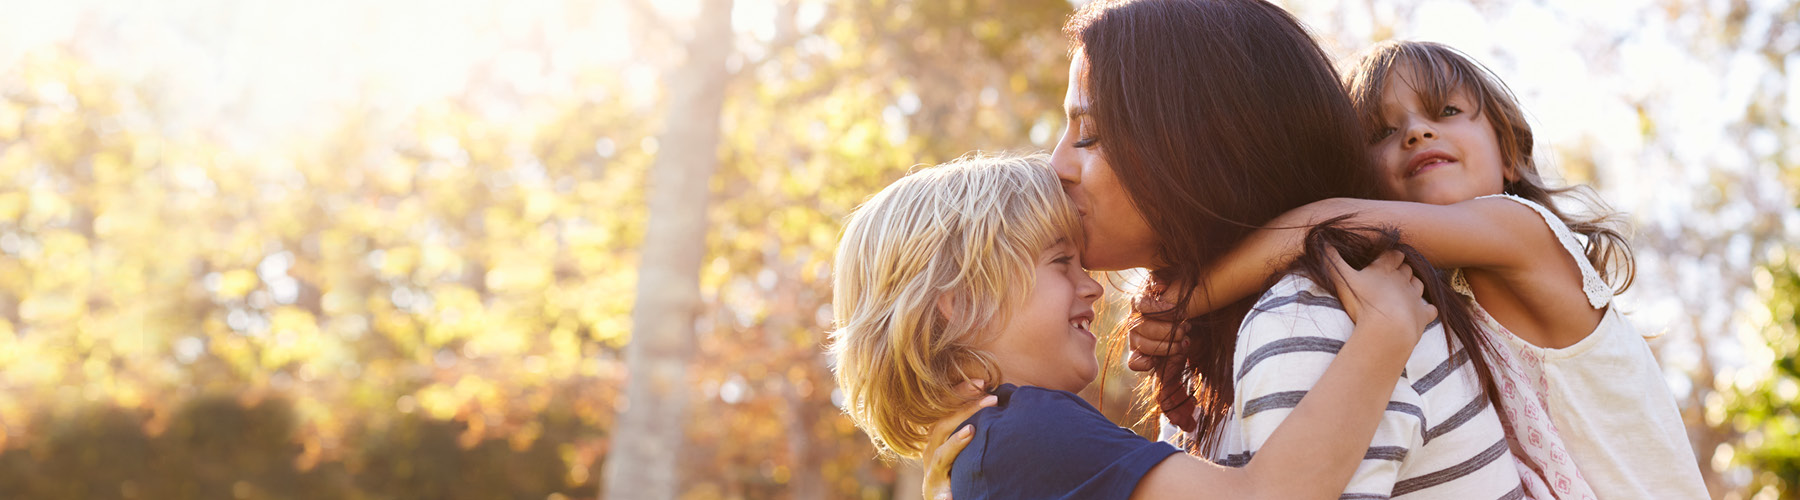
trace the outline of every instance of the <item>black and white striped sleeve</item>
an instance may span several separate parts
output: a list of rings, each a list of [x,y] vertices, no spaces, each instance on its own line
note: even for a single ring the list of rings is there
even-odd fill
[[[1235,399],[1233,409],[1247,448],[1225,458],[1225,462],[1245,461],[1264,445],[1290,413],[1318,382],[1349,337],[1354,326],[1339,301],[1305,279],[1288,278],[1265,294],[1240,327],[1234,363]],[[1397,384],[1379,427],[1343,498],[1387,498],[1392,493],[1406,455],[1419,445],[1423,401],[1403,377]]]

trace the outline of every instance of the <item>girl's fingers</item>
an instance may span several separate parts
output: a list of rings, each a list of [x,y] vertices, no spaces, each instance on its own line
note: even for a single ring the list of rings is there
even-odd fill
[[[1166,356],[1182,353],[1183,349],[1183,341],[1168,341],[1155,339],[1145,335],[1141,335],[1138,329],[1134,329],[1128,337],[1131,350],[1140,354],[1155,356]]]
[[[1344,261],[1337,249],[1328,245],[1325,249],[1326,259],[1332,265],[1336,272],[1332,275],[1331,280],[1340,298],[1346,295],[1347,278],[1357,272],[1354,268]]]
[[[1142,336],[1151,340],[1163,340],[1163,342],[1174,342],[1181,337],[1181,331],[1169,322],[1160,322],[1151,318],[1138,318],[1138,326],[1130,326],[1130,333],[1135,336]]]
[[[997,396],[990,395],[972,403],[959,410],[954,414],[939,420],[933,424],[927,437],[927,450],[934,450],[947,440],[952,432],[961,424],[980,410],[997,404]]]
[[[1164,301],[1158,294],[1148,293],[1143,293],[1133,299],[1132,309],[1140,314],[1155,314],[1165,312],[1174,308],[1174,304]]]
[[[947,473],[952,467],[956,458],[960,453],[972,440],[974,425],[963,425],[958,431],[947,438],[944,443],[937,447],[931,457],[932,463],[928,471]]]
[[[1175,341],[1179,336],[1176,332],[1171,323],[1141,318],[1140,323],[1131,329],[1131,335],[1151,340],[1164,341]]]
[[[964,425],[929,453],[923,466],[924,474],[921,489],[926,498],[937,500],[949,500],[951,496],[949,475],[960,452],[972,441],[973,425]]]
[[[1403,254],[1394,250],[1385,251],[1374,261],[1381,265],[1376,269],[1389,269],[1396,270],[1406,265]],[[1372,266],[1376,265],[1372,263]]]
[[[1127,363],[1128,368],[1134,371],[1141,372],[1145,372],[1154,369],[1155,365],[1155,358],[1150,356],[1132,352],[1129,356]]]
[[[985,381],[981,379],[969,379],[958,385],[958,391],[968,397],[973,398],[985,393]]]

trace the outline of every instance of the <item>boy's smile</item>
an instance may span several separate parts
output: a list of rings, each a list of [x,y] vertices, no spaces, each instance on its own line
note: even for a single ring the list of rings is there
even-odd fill
[[[1041,252],[1035,262],[1035,284],[1028,295],[1018,300],[1005,321],[996,329],[998,333],[983,349],[993,354],[1002,372],[1002,382],[1075,392],[1087,386],[1098,375],[1098,362],[1094,353],[1097,338],[1090,330],[1095,314],[1091,306],[1102,294],[1103,288],[1082,269],[1077,246],[1063,238]]]

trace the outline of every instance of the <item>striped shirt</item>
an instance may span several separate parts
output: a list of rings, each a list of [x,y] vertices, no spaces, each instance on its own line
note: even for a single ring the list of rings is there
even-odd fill
[[[1518,499],[1525,496],[1498,415],[1480,388],[1475,369],[1459,343],[1447,337],[1441,325],[1434,321],[1423,335],[1394,390],[1376,434],[1342,499]],[[1228,466],[1243,467],[1322,376],[1350,334],[1354,325],[1330,291],[1299,275],[1288,275],[1264,294],[1240,326],[1233,367],[1236,382],[1233,409],[1222,430],[1214,461]],[[1192,441],[1190,436],[1174,436],[1178,445]]]

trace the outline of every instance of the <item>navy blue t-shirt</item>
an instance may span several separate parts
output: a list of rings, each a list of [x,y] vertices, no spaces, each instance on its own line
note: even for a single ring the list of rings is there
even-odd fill
[[[1002,385],[997,388],[998,405],[983,409],[964,422],[976,426],[972,441],[958,456],[951,470],[952,496],[958,500],[1005,499],[1127,499],[1141,478],[1153,467],[1180,450],[1166,443],[1151,441],[1109,421],[1103,414],[1073,393],[1030,386]]]

